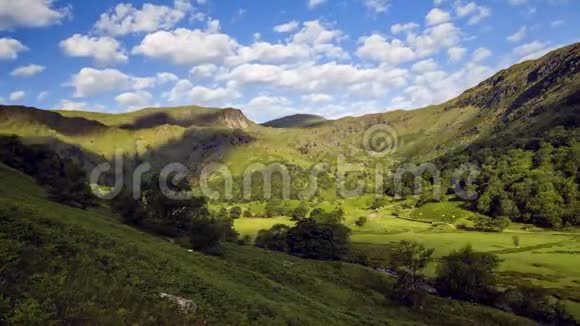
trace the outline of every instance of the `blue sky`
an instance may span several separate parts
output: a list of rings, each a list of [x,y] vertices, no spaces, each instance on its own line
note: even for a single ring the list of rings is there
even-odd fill
[[[91,1],[79,0],[0,0],[0,103],[26,105],[49,109],[125,112],[148,106],[175,106],[195,104],[205,106],[241,108],[252,120],[260,122],[294,113],[312,113],[331,118],[400,109],[411,109],[447,100],[509,65],[544,54],[550,50],[579,41],[580,19],[580,1],[576,0],[326,0],[242,1],[208,0]]]

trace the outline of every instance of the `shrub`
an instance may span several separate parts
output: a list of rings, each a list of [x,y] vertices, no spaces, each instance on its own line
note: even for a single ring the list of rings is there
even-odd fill
[[[454,251],[449,255],[441,258],[437,271],[436,286],[441,294],[462,300],[484,303],[490,303],[496,291],[496,273],[500,260],[496,255],[487,253],[474,252],[470,245],[460,250]]]
[[[354,223],[358,226],[361,227],[365,225],[367,223],[368,219],[366,216],[360,216],[356,222]]]

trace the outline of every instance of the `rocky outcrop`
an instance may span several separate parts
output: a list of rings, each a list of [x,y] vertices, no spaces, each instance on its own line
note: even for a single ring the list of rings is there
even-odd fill
[[[197,305],[191,300],[190,300],[170,294],[165,293],[161,293],[160,296],[161,298],[166,299],[177,305],[181,312],[185,314],[191,314],[195,313],[197,309]]]

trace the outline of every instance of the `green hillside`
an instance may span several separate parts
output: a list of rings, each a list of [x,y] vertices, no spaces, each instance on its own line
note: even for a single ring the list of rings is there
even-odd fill
[[[0,309],[1,315],[14,323],[45,324],[57,320],[67,323],[89,318],[109,323],[174,324],[181,318],[184,322],[218,324],[254,324],[343,325],[428,324],[439,323],[462,325],[467,323],[517,325],[530,324],[525,320],[493,309],[431,297],[433,303],[421,312],[407,310],[386,299],[384,295],[391,288],[391,281],[385,276],[364,267],[349,264],[311,261],[245,246],[227,245],[224,257],[216,258],[189,251],[165,240],[122,225],[105,207],[86,211],[47,201],[44,193],[29,177],[0,164],[0,259],[3,267],[0,271],[3,287]],[[193,300],[197,306],[195,314],[179,317],[179,313],[159,299],[159,293],[169,293]],[[16,276],[19,281],[6,282]]]
[[[317,115],[307,114],[297,114],[295,115],[287,116],[264,123],[262,125],[267,127],[280,128],[307,128],[316,127],[321,125],[329,121],[323,117]]]

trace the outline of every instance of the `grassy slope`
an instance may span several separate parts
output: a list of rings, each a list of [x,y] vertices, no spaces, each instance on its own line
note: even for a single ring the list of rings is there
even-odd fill
[[[107,261],[108,268],[113,268],[113,275],[127,275],[123,282],[131,283],[154,295],[161,292],[177,294],[194,300],[199,307],[198,316],[213,323],[246,324],[312,324],[320,325],[429,323],[464,324],[478,321],[491,324],[526,324],[526,321],[492,309],[435,298],[431,306],[420,313],[409,311],[386,300],[380,291],[389,287],[389,281],[382,275],[359,266],[340,263],[329,263],[304,260],[281,254],[264,251],[250,247],[227,245],[225,258],[217,258],[189,252],[179,246],[120,224],[104,209],[84,211],[64,206],[45,200],[43,191],[36,186],[30,178],[0,164],[0,207],[14,205],[36,212],[25,217],[41,228],[62,228],[62,232],[53,233],[55,243],[64,243],[64,237],[68,236],[67,241],[77,241],[96,262]]]
[[[306,128],[315,127],[320,125],[328,121],[328,120],[323,117],[317,115],[305,114],[297,114],[295,115],[287,116],[264,123],[262,125],[267,127],[282,128]]]

